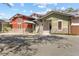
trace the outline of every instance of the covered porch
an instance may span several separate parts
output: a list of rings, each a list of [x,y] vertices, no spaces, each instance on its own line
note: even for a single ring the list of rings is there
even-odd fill
[[[32,33],[34,29],[35,23],[33,21],[25,20],[24,22],[20,23],[18,22],[17,24],[19,25],[15,28],[12,28],[12,30],[10,32],[23,33]],[[28,25],[26,26],[28,27],[23,27],[23,23]],[[28,28],[31,26],[33,28]],[[12,24],[11,22],[10,24]]]
[[[38,25],[36,27],[36,33],[38,33],[40,35],[50,35],[51,33],[52,28],[52,24],[51,19],[45,19],[38,21]]]

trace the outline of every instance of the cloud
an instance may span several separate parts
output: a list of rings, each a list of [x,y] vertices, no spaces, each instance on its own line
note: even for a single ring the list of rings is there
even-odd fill
[[[30,10],[31,13],[43,14],[45,14],[47,11],[48,10],[44,11],[36,11]]]
[[[13,7],[14,5],[14,3],[4,3],[7,4],[9,6]],[[21,7],[24,7],[24,3],[20,3]]]
[[[40,11],[42,12],[35,12],[38,14],[42,14],[43,15],[47,12]]]
[[[65,7],[61,7],[61,10],[65,10]]]
[[[12,3],[2,3],[10,7],[13,7],[15,5]]]
[[[45,8],[49,5],[54,4],[52,5],[57,6],[59,4],[57,3],[36,3],[32,5],[39,7],[40,8]]]
[[[24,12],[26,12],[26,10],[21,11]]]
[[[44,14],[45,14],[53,9],[46,7],[49,6],[47,5],[52,3],[37,3],[36,3],[32,5],[35,6],[36,6],[40,8],[45,8],[47,10],[42,11],[38,11],[36,12],[31,10],[30,12],[33,13]]]
[[[33,10],[30,10],[31,13],[33,13]]]
[[[0,13],[0,16],[5,16],[7,14],[3,13]]]
[[[46,12],[51,11],[53,10],[49,8],[46,10]]]
[[[39,5],[38,7],[41,8],[45,8],[46,6]]]
[[[44,11],[36,11],[30,10],[31,13],[43,14],[47,13]]]
[[[13,9],[14,11],[18,11],[20,9]]]
[[[7,15],[4,13],[0,13],[0,18],[7,18]]]
[[[36,6],[40,8],[46,8],[48,4],[44,3],[36,3],[32,5],[35,6]]]
[[[53,3],[55,7],[56,5],[57,7],[58,3]]]
[[[34,6],[39,5],[48,5],[45,3],[35,3],[33,4]]]
[[[57,3],[49,3],[47,4],[57,6],[59,4]]]
[[[21,3],[21,7],[24,7],[24,3]]]
[[[9,5],[13,7],[15,5],[12,3],[8,3]]]
[[[44,11],[35,12],[38,14],[43,14],[43,15],[52,10],[53,9],[48,9],[50,8],[47,9]]]

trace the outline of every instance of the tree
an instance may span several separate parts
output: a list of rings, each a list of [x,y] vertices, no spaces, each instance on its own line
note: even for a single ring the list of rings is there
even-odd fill
[[[64,11],[69,12],[71,12],[75,10],[75,8],[74,10],[71,6],[70,8],[68,8]]]

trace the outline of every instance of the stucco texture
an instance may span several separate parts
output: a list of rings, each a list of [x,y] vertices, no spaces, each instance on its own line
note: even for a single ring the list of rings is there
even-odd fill
[[[46,21],[51,23],[51,30],[48,29],[49,32],[52,33],[63,33],[68,34],[68,32],[69,28],[68,30],[69,23],[68,23],[70,19],[69,18],[69,17],[63,15],[54,14],[50,15],[42,19],[43,21],[43,32],[46,27],[48,28],[48,23],[47,25]],[[58,30],[58,21],[61,20],[62,22],[62,30],[60,30],[62,31]],[[44,25],[45,25],[45,26],[44,27]]]

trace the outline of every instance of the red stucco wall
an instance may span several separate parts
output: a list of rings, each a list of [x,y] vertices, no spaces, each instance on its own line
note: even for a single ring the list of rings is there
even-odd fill
[[[12,29],[14,29],[14,31],[18,31],[19,27],[19,25],[17,21],[18,21],[18,18],[14,18],[11,22],[12,25]],[[31,28],[32,30],[32,24],[23,23],[25,22],[23,21],[28,19],[26,18],[22,17],[24,18],[20,18],[23,20],[21,24],[20,24],[22,29],[24,29]]]

